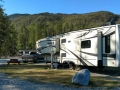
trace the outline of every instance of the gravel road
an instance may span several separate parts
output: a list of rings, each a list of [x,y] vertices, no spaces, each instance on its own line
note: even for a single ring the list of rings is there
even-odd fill
[[[95,88],[89,87],[85,86],[87,87],[82,86],[78,88],[75,88],[70,86],[68,87],[63,85],[48,83],[42,83],[36,84],[36,83],[23,80],[22,80],[18,78],[10,78],[8,75],[0,73],[0,90],[107,90],[108,88],[109,87],[99,87]],[[120,90],[120,87],[113,87],[111,88],[108,89],[111,90]]]
[[[31,82],[19,79],[20,78],[11,78],[8,76],[4,74],[0,73],[0,90],[80,90],[81,88],[66,87],[66,86],[56,84],[46,83],[42,84],[44,83],[38,84],[33,83],[35,82]],[[84,88],[81,90],[85,90],[84,89],[86,90],[88,88]]]

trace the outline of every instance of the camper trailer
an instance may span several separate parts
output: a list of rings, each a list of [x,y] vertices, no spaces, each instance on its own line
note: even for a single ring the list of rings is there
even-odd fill
[[[104,66],[111,67],[120,67],[120,25],[118,24],[114,25],[112,25],[99,27],[87,29],[74,31],[58,35],[51,37],[47,37],[36,42],[36,47],[37,51],[44,55],[46,62],[51,61],[51,52],[53,55],[53,62],[62,63],[67,63],[72,67],[78,66],[76,67],[85,66],[104,67]]]

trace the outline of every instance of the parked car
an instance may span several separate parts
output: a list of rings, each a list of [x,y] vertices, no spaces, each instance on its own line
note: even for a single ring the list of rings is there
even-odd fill
[[[39,62],[40,59],[41,61],[41,55],[39,54],[35,51],[27,51],[26,53],[22,55],[22,59],[23,63],[34,62],[35,63]],[[42,59],[44,59],[43,57]]]

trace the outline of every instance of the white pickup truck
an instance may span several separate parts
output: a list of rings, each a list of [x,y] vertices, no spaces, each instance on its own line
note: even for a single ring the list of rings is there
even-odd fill
[[[24,64],[25,63],[32,62],[37,63],[39,60],[44,59],[40,54],[36,53],[37,52],[32,50],[31,52],[31,50],[29,51],[28,49],[26,52],[25,50],[22,56],[22,60]]]

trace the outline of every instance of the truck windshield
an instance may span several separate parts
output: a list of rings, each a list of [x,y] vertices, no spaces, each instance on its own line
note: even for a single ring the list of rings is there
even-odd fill
[[[29,54],[29,51],[25,51],[25,54]]]

